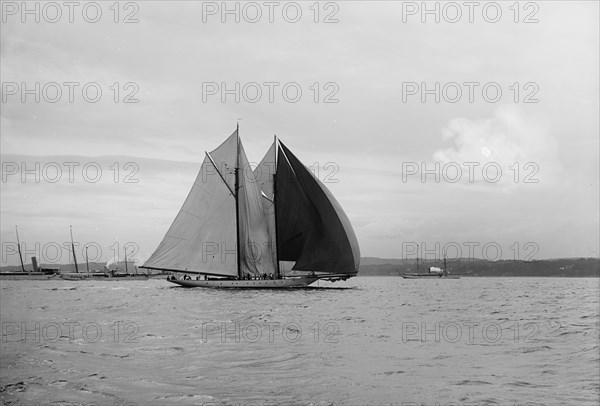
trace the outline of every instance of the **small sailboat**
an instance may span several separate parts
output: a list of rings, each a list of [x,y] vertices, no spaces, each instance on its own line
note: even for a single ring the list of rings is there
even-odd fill
[[[357,275],[360,259],[359,246],[350,222],[339,204],[329,190],[292,153],[287,147],[276,138],[266,155],[253,171],[250,166],[240,139],[239,127],[216,149],[207,153],[198,175],[183,205],[160,244],[142,268],[165,271],[173,273],[167,280],[183,287],[251,288],[302,288],[320,279],[332,281],[344,280]],[[175,273],[184,273],[184,278],[175,278]]]
[[[60,278],[66,280],[72,281],[77,280],[82,280],[88,276],[90,276],[82,273],[79,273],[78,266],[75,249],[73,238],[72,227],[70,224],[71,247],[71,251],[73,258],[75,269],[75,273],[69,272],[60,272]]]

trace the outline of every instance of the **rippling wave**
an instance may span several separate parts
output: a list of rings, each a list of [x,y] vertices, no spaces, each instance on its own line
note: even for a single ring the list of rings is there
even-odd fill
[[[243,291],[176,288],[163,281],[1,281],[2,341],[0,399],[3,404],[167,405],[296,404],[310,405],[471,404],[598,404],[600,392],[598,279],[539,278],[463,278],[459,280],[406,280],[397,278],[373,277],[332,284],[321,282],[319,288],[288,291]]]

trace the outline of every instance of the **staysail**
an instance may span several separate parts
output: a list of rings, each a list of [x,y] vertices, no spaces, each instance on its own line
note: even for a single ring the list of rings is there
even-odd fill
[[[262,199],[264,211],[266,216],[269,241],[268,245],[271,249],[270,254],[274,265],[275,263],[275,272],[279,274],[279,269],[276,265],[278,260],[277,259],[276,231],[275,216],[274,191],[273,184],[274,176],[276,172],[276,140],[271,146],[265,156],[254,170],[254,174],[258,187],[262,193]]]
[[[239,216],[239,243],[241,248],[240,257],[242,273],[246,272],[254,275],[275,273],[276,269],[273,252],[276,248],[272,243],[268,226],[269,222],[260,187],[251,168],[243,148],[240,142],[239,167],[239,189],[238,194]]]

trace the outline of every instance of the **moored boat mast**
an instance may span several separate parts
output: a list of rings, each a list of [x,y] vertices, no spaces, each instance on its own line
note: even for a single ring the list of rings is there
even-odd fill
[[[75,251],[73,239],[72,229],[72,225],[70,225],[70,229],[71,241],[72,250],[74,261],[76,273],[79,273],[78,268]]]
[[[419,272],[419,246],[417,243],[417,256],[416,260],[417,272]]]
[[[88,251],[88,246],[84,247],[87,249],[85,249],[86,257],[86,268],[88,275],[89,273],[89,268]]]
[[[126,246],[124,246],[124,252],[125,268],[125,274],[128,275],[128,271],[127,258]]]
[[[20,244],[19,236],[18,233],[18,229],[16,225],[15,226],[16,234],[18,247],[18,251],[20,259],[20,261],[23,273],[24,272],[26,272],[24,266],[21,249]]]
[[[448,274],[447,271],[446,256],[444,252],[443,264],[444,266],[443,271],[445,276],[446,275]]]

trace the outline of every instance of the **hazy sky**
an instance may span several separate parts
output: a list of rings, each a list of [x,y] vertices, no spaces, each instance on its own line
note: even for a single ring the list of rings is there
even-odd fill
[[[156,248],[185,198],[207,150],[212,150],[233,132],[237,121],[249,160],[258,163],[276,135],[332,190],[353,224],[364,256],[414,258],[414,244],[420,244],[428,258],[441,257],[444,245],[449,256],[534,259],[561,257],[599,257],[599,4],[593,1],[477,2],[470,8],[463,3],[428,2],[424,11],[421,2],[227,2],[186,2],[136,1],[113,6],[113,2],[75,2],[72,8],[61,3],[29,2],[2,2],[1,51],[2,104],[1,121],[2,184],[1,209],[2,265],[16,264],[14,228],[17,224],[28,256],[37,255],[45,262],[70,262],[68,251],[57,252],[55,247],[69,240],[69,227],[72,223],[80,256],[86,243],[94,245],[89,257],[108,261],[128,242],[141,262]]]

